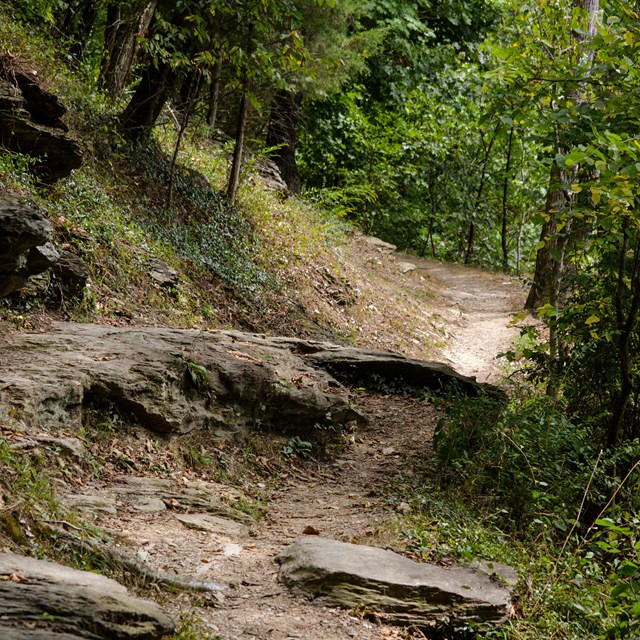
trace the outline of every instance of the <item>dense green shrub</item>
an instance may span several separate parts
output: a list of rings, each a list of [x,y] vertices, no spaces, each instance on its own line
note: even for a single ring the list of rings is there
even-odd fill
[[[439,421],[434,438],[434,446],[441,469],[443,482],[460,484],[466,492],[504,510],[504,522],[509,528],[523,532],[530,528],[548,528],[561,532],[567,531],[576,518],[582,495],[587,487],[597,456],[591,441],[588,427],[575,423],[566,415],[562,403],[541,395],[517,400],[505,407],[490,397],[456,399],[447,406],[444,417]],[[603,497],[592,484],[588,495],[594,503],[602,503]]]

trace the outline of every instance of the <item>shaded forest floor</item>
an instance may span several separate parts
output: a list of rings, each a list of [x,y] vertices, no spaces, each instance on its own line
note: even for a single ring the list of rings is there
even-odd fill
[[[112,494],[118,505],[117,515],[98,512],[95,524],[106,527],[116,543],[159,570],[224,584],[224,602],[182,592],[163,604],[204,635],[229,640],[281,640],[302,638],[306,640],[400,638],[412,633],[380,623],[372,611],[351,612],[322,607],[290,595],[277,578],[276,554],[287,544],[308,533],[345,541],[386,546],[403,551],[401,517],[409,506],[394,499],[387,489],[400,474],[412,474],[431,460],[431,441],[438,413],[429,400],[355,388],[354,401],[370,418],[367,428],[326,439],[326,453],[321,460],[292,455],[283,458],[282,451],[287,441],[260,435],[242,447],[220,444],[212,456],[228,465],[226,473],[218,476],[220,494],[248,496],[247,510],[260,515],[249,536],[220,535],[186,528],[167,510],[145,510]],[[336,304],[335,328],[341,332],[352,326],[352,340],[360,346],[395,349],[411,355],[447,360],[462,373],[494,382],[500,377],[500,367],[495,355],[507,348],[517,331],[510,323],[513,312],[520,310],[525,291],[519,282],[504,276],[389,252],[360,237],[342,248],[342,267],[355,296],[351,305]],[[103,460],[117,460],[124,450],[136,469],[136,455],[146,456],[139,468],[155,468],[169,476],[165,481],[176,489],[212,476],[181,464],[156,445],[144,447],[148,433],[118,433],[101,444]],[[124,480],[121,469],[107,463],[99,480],[83,478],[81,492],[109,496],[111,488]],[[80,491],[80,487],[71,481],[65,491]]]

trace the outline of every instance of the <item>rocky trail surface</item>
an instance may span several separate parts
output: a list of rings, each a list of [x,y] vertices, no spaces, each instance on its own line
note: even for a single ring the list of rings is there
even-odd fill
[[[288,545],[308,535],[344,542],[388,546],[395,514],[402,514],[409,505],[388,503],[383,489],[415,456],[430,457],[430,443],[437,415],[431,403],[358,386],[348,393],[355,415],[368,415],[366,426],[353,419],[338,444],[327,438],[335,452],[327,463],[309,459],[305,439],[277,438],[259,454],[247,449],[234,457],[253,480],[249,490],[188,471],[175,473],[177,454],[167,446],[166,437],[140,429],[115,436],[108,425],[99,425],[110,436],[99,441],[56,434],[31,433],[22,446],[53,446],[99,463],[99,472],[66,471],[59,483],[64,502],[106,533],[97,543],[109,548],[115,563],[119,557],[127,558],[128,570],[153,582],[190,583],[197,591],[178,591],[170,598],[160,597],[161,604],[174,616],[192,619],[212,638],[227,640],[322,640],[402,638],[407,632],[378,618],[375,611],[334,608],[292,594],[280,579],[277,558]],[[524,295],[520,283],[503,276],[386,252],[382,255],[399,286],[435,290],[431,313],[443,330],[447,345],[442,354],[461,374],[475,376],[481,381],[498,381],[500,371],[494,355],[508,347],[517,330],[509,325],[512,313],[520,308]],[[321,414],[327,403],[343,408],[343,398],[322,373],[314,382],[306,365],[297,361],[285,373],[299,388],[308,390]],[[194,442],[192,458],[211,456],[220,464],[231,458],[232,445],[220,434],[211,442]],[[232,348],[244,367],[259,357],[268,360],[267,346],[241,344]],[[108,356],[96,350],[88,356],[110,371],[110,391],[120,395],[119,372]],[[213,393],[205,397],[195,419],[217,399]],[[137,418],[154,414],[146,398]],[[282,462],[282,449],[289,447],[290,462]],[[95,396],[97,386],[90,379],[86,386]],[[185,419],[175,416],[177,433]],[[284,375],[276,366],[275,376]]]

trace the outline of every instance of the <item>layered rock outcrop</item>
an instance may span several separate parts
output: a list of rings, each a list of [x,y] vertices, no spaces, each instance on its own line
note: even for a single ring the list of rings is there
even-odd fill
[[[52,227],[45,214],[38,208],[9,195],[1,195],[0,200],[0,298],[23,288],[30,277],[52,269],[62,281],[65,293],[72,296],[81,294],[89,277],[88,269],[81,258],[67,251],[61,250],[52,244]]]
[[[32,74],[16,69],[5,63],[0,70],[0,146],[8,150],[25,154],[35,159],[35,170],[39,178],[45,182],[51,182],[66,176],[73,170],[82,165],[82,155],[80,145],[67,134],[68,128],[61,120],[67,109],[62,105],[56,96],[43,89]]]
[[[2,607],[0,618],[0,638],[11,640],[158,640],[174,631],[175,625],[167,613],[153,602],[131,596],[123,586],[113,580],[97,574],[73,569],[49,562],[10,553],[0,553],[0,600]]]
[[[390,352],[374,352],[342,347],[326,343],[229,331],[209,332],[160,328],[117,328],[101,325],[57,323],[49,334],[24,334],[13,337],[0,351],[0,383],[0,407],[12,407],[11,412],[21,423],[39,428],[80,427],[84,406],[107,402],[118,405],[123,413],[133,415],[140,424],[160,433],[184,433],[195,429],[232,430],[248,427],[309,436],[322,429],[339,427],[364,418],[351,406],[349,390],[340,382],[341,374],[347,379],[362,366],[367,371],[374,361],[377,380],[384,380],[385,369],[396,387],[407,374],[406,385],[431,389],[436,392],[454,384],[470,393],[495,393],[495,387],[480,384],[441,364],[411,360]],[[340,365],[345,362],[348,369],[345,374]]]

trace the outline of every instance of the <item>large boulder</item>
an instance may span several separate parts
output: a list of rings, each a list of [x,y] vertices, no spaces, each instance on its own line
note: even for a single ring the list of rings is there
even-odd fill
[[[68,129],[61,119],[67,110],[55,96],[41,87],[33,74],[15,70],[9,72],[5,71],[0,77],[0,145],[8,150],[25,154],[36,159],[35,169],[40,179],[46,182],[50,182],[66,176],[82,164],[82,155],[79,143],[67,135]]]
[[[125,587],[110,579],[98,574],[73,569],[49,562],[9,553],[0,553],[0,639],[12,640],[156,640],[173,632],[175,625],[166,612],[155,603],[129,595]]]
[[[119,406],[124,415],[131,414],[144,426],[161,433],[182,433],[201,428],[232,430],[250,426],[292,433],[313,433],[317,427],[338,426],[362,417],[350,407],[348,390],[326,372],[308,365],[296,354],[265,337],[233,332],[213,332],[156,328],[124,329],[101,325],[58,323],[49,334],[17,335],[0,348],[0,407],[13,407],[8,413],[27,424],[42,428],[61,426],[80,427],[84,406],[109,402]]]
[[[0,298],[24,286],[30,276],[43,272],[57,260],[58,254],[55,248],[50,243],[52,230],[51,225],[45,216],[37,209],[20,201],[19,199],[6,195],[0,197]]]
[[[489,385],[481,385],[437,364],[409,360],[394,353],[361,351],[324,343],[228,331],[209,332],[160,328],[117,328],[101,325],[57,323],[49,334],[16,334],[0,347],[0,408],[5,407],[5,420],[47,429],[57,426],[80,427],[84,407],[91,404],[114,403],[126,414],[133,414],[140,423],[159,433],[181,433],[203,428],[230,430],[255,427],[311,437],[318,429],[335,428],[364,418],[351,406],[349,390],[330,373],[342,353],[351,365],[357,366],[359,353],[367,365],[375,357],[382,376],[386,362],[395,385],[402,374],[401,362],[407,363],[411,386],[437,384],[438,390],[448,384],[465,384],[470,393],[494,389]]]
[[[454,628],[472,627],[486,630],[507,620],[511,604],[511,590],[516,580],[515,571],[503,565],[486,563],[475,566],[459,566],[444,567],[416,562],[393,552],[378,548],[335,541],[314,536],[303,538],[284,549],[278,558],[281,567],[280,578],[294,593],[309,596],[324,604],[352,608],[364,608],[391,622],[423,628],[442,626]]]

